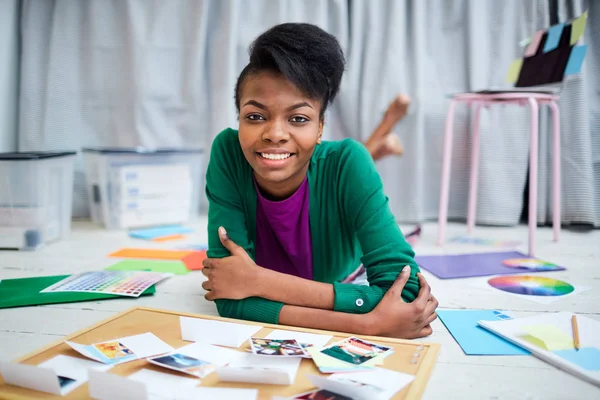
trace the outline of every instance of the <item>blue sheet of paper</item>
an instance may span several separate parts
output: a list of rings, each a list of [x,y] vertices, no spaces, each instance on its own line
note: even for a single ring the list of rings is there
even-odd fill
[[[531,353],[507,341],[487,330],[478,326],[478,320],[484,320],[493,321],[511,318],[499,311],[491,310],[438,310],[437,313],[439,317],[454,338],[464,351],[466,355],[526,355]]]
[[[188,233],[192,232],[192,229],[178,225],[174,225],[170,226],[163,226],[151,228],[134,230],[129,232],[129,236],[135,238],[149,240],[169,236],[180,234]]]
[[[587,45],[583,45],[579,46],[576,46],[572,48],[567,65],[565,69],[565,75],[570,75],[579,73],[583,64],[584,59],[587,51]]]
[[[565,24],[561,23],[562,24],[555,25],[549,28],[543,51],[543,54],[553,50],[557,48],[559,44]]]
[[[577,365],[584,369],[592,371],[600,371],[600,349],[593,347],[583,347],[578,350],[574,349],[564,350],[559,350],[552,352],[560,357]]]

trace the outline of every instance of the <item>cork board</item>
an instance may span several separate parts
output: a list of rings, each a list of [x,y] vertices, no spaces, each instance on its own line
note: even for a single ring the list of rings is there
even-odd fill
[[[185,313],[142,307],[135,307],[82,330],[21,358],[15,361],[26,364],[37,365],[59,354],[80,358],[85,358],[65,344],[65,340],[73,341],[82,344],[90,344],[115,338],[151,332],[173,347],[178,348],[190,343],[182,340],[179,321],[179,317],[183,316],[264,326],[253,336],[262,338],[275,329],[285,329],[304,332],[332,335],[331,343],[354,335],[342,333],[277,325],[263,324],[204,315]],[[359,336],[362,338],[394,348],[394,353],[386,358],[383,367],[400,372],[415,375],[413,382],[395,395],[394,400],[421,398],[439,353],[440,345],[381,337]],[[312,374],[321,375],[311,359],[302,359],[294,384],[289,386],[219,382],[216,372],[199,381],[199,386],[238,388],[258,388],[260,399],[269,399],[273,396],[283,396],[287,397],[314,389],[307,376]],[[89,395],[87,383],[70,392],[67,396],[62,397],[8,385],[0,378],[0,398],[21,399],[88,399]],[[117,375],[128,376],[143,368],[183,376],[182,374],[155,366],[142,359],[114,366],[109,372]],[[244,351],[245,343],[239,350]]]

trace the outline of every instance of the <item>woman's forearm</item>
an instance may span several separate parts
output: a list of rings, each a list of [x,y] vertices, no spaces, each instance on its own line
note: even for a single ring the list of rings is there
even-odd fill
[[[369,322],[369,314],[352,314],[312,308],[285,305],[281,310],[279,316],[279,324],[284,325],[349,333],[363,335],[372,335],[376,333],[372,330],[374,325]]]
[[[256,288],[255,296],[296,306],[325,310],[333,310],[334,302],[334,292],[333,285],[325,283],[313,281],[259,267],[256,277]]]

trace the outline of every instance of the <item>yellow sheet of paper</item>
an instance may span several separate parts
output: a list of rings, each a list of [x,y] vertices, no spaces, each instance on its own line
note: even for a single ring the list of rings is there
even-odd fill
[[[534,325],[521,327],[523,331],[529,334],[521,337],[521,338],[540,347],[550,351],[559,350],[564,350],[573,349],[574,347],[573,337],[568,335],[556,326],[551,324],[542,324],[538,325]]]
[[[509,83],[515,83],[517,80],[522,66],[523,60],[524,59],[517,59],[512,62],[509,68],[508,74],[507,74],[506,78],[506,82]]]
[[[572,22],[570,44],[573,45],[576,43],[583,33],[587,22],[588,10]]]

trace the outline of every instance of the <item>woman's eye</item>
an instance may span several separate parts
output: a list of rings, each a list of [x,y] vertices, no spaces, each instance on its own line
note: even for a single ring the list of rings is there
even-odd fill
[[[246,119],[250,121],[259,121],[264,120],[264,117],[262,115],[258,114],[250,114],[246,116]]]
[[[294,123],[301,123],[308,122],[308,118],[301,116],[293,116],[290,121]]]

